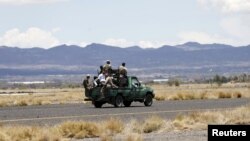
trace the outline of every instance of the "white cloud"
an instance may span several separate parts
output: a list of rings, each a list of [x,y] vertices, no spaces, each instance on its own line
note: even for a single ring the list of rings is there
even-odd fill
[[[243,39],[248,41],[249,44],[250,42],[250,23],[250,17],[245,15],[240,15],[242,16],[234,17],[236,16],[225,18],[223,18],[220,23],[221,26],[223,30],[232,36],[237,38],[239,39]]]
[[[250,0],[197,0],[199,4],[200,4],[205,7],[211,7],[216,8],[223,12],[224,13],[236,13],[240,12],[245,13],[249,13],[250,11]]]
[[[84,47],[85,47],[90,44],[90,43],[83,41],[81,42],[80,42],[79,46]]]
[[[139,41],[129,41],[126,39],[120,39],[110,38],[106,40],[103,43],[103,44],[115,46],[121,47],[125,48],[124,47],[136,46],[136,45],[141,47],[144,48],[155,48],[160,47],[167,44],[166,42],[156,41],[147,41],[143,40]]]
[[[54,46],[59,45],[59,40],[55,37],[53,35],[53,31],[46,31],[36,27],[32,27],[26,30],[27,31],[22,32],[17,28],[12,29],[8,31],[2,36],[0,38],[0,45],[11,46],[15,46],[24,48],[37,47],[49,48]]]
[[[69,1],[67,0],[0,0],[0,6],[1,4],[6,5],[19,5],[34,4],[44,4],[53,3],[60,2]]]
[[[221,18],[218,24],[221,28],[223,32],[224,36],[220,35],[216,35],[217,37],[215,38],[214,39],[215,35],[211,35],[205,34],[208,35],[209,39],[206,39],[211,41],[212,39],[216,41],[217,40],[222,42],[231,43],[238,45],[245,45],[250,44],[250,37],[249,39],[250,33],[250,16],[249,18],[250,10],[250,0],[197,0],[199,4],[200,4],[207,9],[211,10],[211,8],[216,9],[217,9],[220,14],[220,18]],[[219,36],[219,40],[218,40],[218,36]]]
[[[220,43],[228,44],[233,45],[239,45],[241,41],[237,42],[235,40],[228,38],[226,38],[222,36],[215,34],[211,35],[203,32],[183,32],[178,35],[179,39],[180,37],[181,43],[183,43],[191,41],[198,42],[203,44]]]
[[[68,41],[65,43],[62,44],[71,45],[77,45],[81,47],[85,47],[90,44],[91,44],[91,43],[84,41],[79,42],[77,41]]]
[[[156,41],[140,41],[136,44],[139,46],[145,48],[156,48],[160,47],[164,45],[168,45],[167,44],[166,42]]]
[[[52,31],[54,33],[56,33],[62,30],[61,29],[60,27],[55,27],[57,28],[53,28]]]
[[[111,38],[107,39],[102,43],[104,44],[114,46],[123,47],[127,47],[135,45],[134,42],[129,41],[125,39],[120,39],[122,38],[118,39]]]

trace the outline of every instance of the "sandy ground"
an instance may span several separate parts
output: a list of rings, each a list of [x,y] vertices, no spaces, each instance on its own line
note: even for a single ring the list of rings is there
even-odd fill
[[[176,131],[166,133],[154,134],[148,134],[144,136],[144,141],[207,141],[207,132],[206,130],[204,131],[178,131],[174,132]]]
[[[142,134],[143,141],[207,141],[207,130],[202,130],[200,131],[175,131],[160,133],[154,133],[146,134]],[[128,136],[118,136],[120,135],[113,137],[113,141],[126,141]],[[101,139],[99,138],[86,138],[88,139],[78,140],[73,140],[76,141],[101,141]]]

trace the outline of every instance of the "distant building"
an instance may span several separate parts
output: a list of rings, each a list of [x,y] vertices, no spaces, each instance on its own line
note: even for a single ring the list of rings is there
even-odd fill
[[[169,81],[169,79],[154,79],[153,82],[156,83],[165,83]]]
[[[46,82],[44,81],[25,81],[23,82],[7,82],[10,84],[23,84],[27,85],[32,84],[43,84]]]

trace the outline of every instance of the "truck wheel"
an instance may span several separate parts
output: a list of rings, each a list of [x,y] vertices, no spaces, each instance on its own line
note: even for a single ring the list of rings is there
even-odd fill
[[[144,101],[144,105],[147,106],[151,106],[153,102],[153,98],[151,94],[147,94]]]
[[[130,106],[132,102],[133,101],[125,101],[122,103],[126,106],[124,107],[130,107]]]
[[[93,103],[96,109],[97,108],[101,108],[103,104],[102,102],[94,101]]]
[[[121,107],[123,103],[123,97],[121,95],[117,95],[115,98],[114,105],[116,107]]]

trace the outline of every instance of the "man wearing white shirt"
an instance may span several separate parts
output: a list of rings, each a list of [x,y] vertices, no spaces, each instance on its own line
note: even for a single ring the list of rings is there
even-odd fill
[[[100,74],[99,75],[97,79],[99,79],[99,80],[102,85],[105,85],[106,78],[104,72],[103,72]]]
[[[95,80],[95,81],[99,80],[100,84],[102,87],[100,91],[102,95],[101,99],[103,96],[104,98],[104,90],[106,86],[105,87],[106,83],[106,78],[104,70],[100,75],[99,73],[97,80]]]

